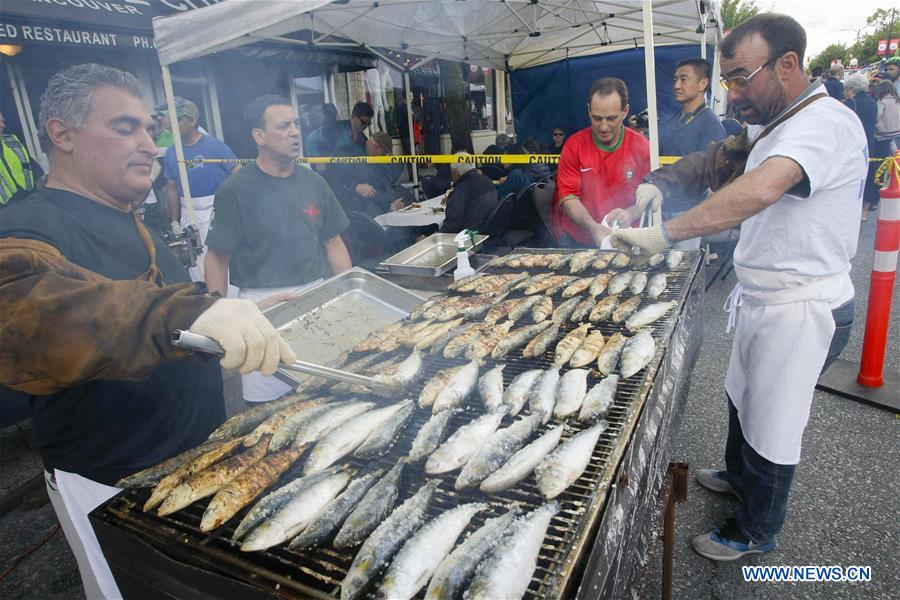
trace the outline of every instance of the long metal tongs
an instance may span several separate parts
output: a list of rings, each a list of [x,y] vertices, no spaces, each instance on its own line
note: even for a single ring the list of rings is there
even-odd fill
[[[352,373],[333,368],[298,360],[289,364],[281,362],[278,371],[290,371],[313,375],[337,381],[364,386],[374,392],[384,394],[389,394],[396,391],[394,387],[386,383],[367,376]],[[185,330],[176,330],[172,335],[171,344],[183,349],[211,354],[221,357],[224,353],[222,347],[212,338]]]

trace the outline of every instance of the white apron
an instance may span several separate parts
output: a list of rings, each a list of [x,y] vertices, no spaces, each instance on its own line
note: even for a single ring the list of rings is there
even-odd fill
[[[294,388],[273,376],[267,376],[255,371],[246,375],[242,375],[243,397],[246,402],[266,402],[274,400],[294,390]],[[256,302],[277,294],[288,293],[298,293],[321,283],[321,278],[303,285],[272,288],[239,288],[238,297]]]
[[[198,258],[198,265],[204,261],[206,253],[206,240],[213,213],[214,195],[192,197],[192,203],[195,215],[197,221],[196,226],[199,238],[199,241],[202,246],[202,252]],[[180,224],[184,229],[191,224],[189,220],[189,213],[185,204],[185,198],[181,197],[181,215]],[[199,268],[197,266],[188,268],[189,275],[194,282],[203,281]]]
[[[793,277],[793,284],[783,288],[786,274],[736,267],[739,281],[725,307],[731,314],[730,325],[736,320],[736,329],[726,380],[726,389],[737,410],[745,439],[758,454],[775,464],[799,464],[802,436],[808,420],[815,385],[825,361],[835,328],[831,310],[839,305],[849,282],[849,273],[830,277],[808,278]]]
[[[55,469],[53,481],[45,470],[45,479],[50,500],[79,568],[86,597],[90,600],[122,598],[87,515],[94,509],[119,493],[121,489],[105,485],[76,474]]]

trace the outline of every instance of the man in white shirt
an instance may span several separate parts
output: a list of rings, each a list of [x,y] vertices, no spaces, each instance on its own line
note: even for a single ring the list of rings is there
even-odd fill
[[[741,224],[741,236],[733,258],[738,282],[729,301],[732,322],[737,326],[726,381],[730,415],[725,471],[702,470],[696,479],[707,488],[738,497],[740,504],[733,519],[727,519],[725,526],[693,538],[695,551],[712,560],[734,560],[748,554],[773,550],[786,515],[787,502],[818,375],[843,348],[852,318],[854,292],[849,273],[858,238],[858,213],[866,173],[867,149],[865,134],[852,111],[827,95],[819,82],[810,83],[802,68],[806,37],[801,25],[788,16],[765,12],[734,28],[721,46],[722,83],[749,126],[746,140],[730,138],[704,153],[695,153],[660,171],[657,182],[664,193],[706,185],[715,191],[707,200],[682,215],[655,227],[620,230],[612,235],[613,243],[624,249],[635,246],[649,255],[663,250],[676,241],[719,232]],[[746,155],[746,164],[734,171],[735,156]]]

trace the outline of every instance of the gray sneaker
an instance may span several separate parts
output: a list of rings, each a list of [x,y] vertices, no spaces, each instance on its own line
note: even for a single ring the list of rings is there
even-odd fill
[[[694,537],[691,543],[697,553],[709,559],[716,561],[731,561],[739,559],[749,554],[765,553],[774,550],[777,546],[777,541],[775,537],[763,543],[755,543],[741,532],[734,518],[728,518],[722,527]]]
[[[733,489],[726,476],[726,472],[722,470],[702,469],[697,471],[695,477],[698,483],[709,490],[719,493],[730,494],[734,496],[737,500],[741,501],[740,495]]]

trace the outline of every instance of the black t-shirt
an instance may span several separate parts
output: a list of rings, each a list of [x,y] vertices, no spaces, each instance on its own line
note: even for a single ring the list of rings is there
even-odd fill
[[[201,443],[225,417],[221,372],[216,358],[196,361],[166,361],[141,381],[96,380],[53,394],[33,397],[32,404],[39,451],[47,469],[59,468],[111,486],[123,476],[153,465],[170,456]],[[117,211],[70,192],[48,189],[36,193],[3,211],[0,217],[0,237],[12,237],[42,241],[54,246],[72,263],[114,280],[136,279],[146,272],[150,258],[140,238],[132,214]],[[172,284],[190,281],[176,257],[160,239],[153,235],[157,253],[157,262],[166,283]]]
[[[348,226],[348,219],[328,184],[321,176],[304,167],[296,167],[290,177],[277,177],[266,174],[254,163],[243,168],[224,182],[216,192],[213,217],[206,242],[210,249],[230,254],[230,281],[240,288],[266,288],[294,286],[316,280],[327,273],[322,244],[342,232]]]

